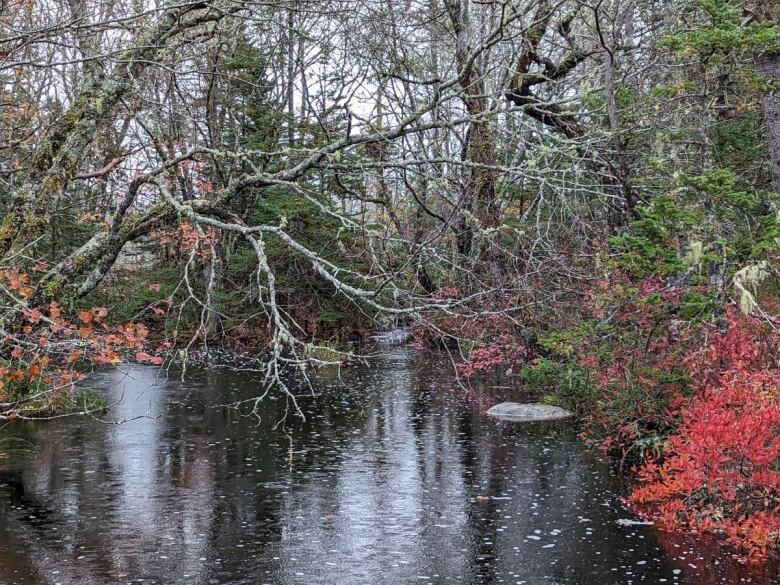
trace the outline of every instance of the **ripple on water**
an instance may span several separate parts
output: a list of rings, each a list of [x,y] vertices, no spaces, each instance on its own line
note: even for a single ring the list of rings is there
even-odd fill
[[[343,370],[344,388],[333,372],[323,372],[314,398],[302,387],[300,400],[307,422],[289,416],[286,433],[275,427],[287,408],[284,399],[263,401],[259,418],[236,410],[211,407],[258,395],[259,380],[250,373],[217,369],[197,371],[185,382],[160,380],[155,369],[141,366],[97,375],[90,381],[116,403],[110,416],[134,421],[118,426],[80,419],[18,424],[4,429],[11,439],[0,443],[0,583],[211,583],[218,584],[411,583],[610,584],[663,583],[698,585],[779,582],[771,569],[741,565],[713,543],[661,532],[639,522],[622,506],[620,480],[609,467],[583,451],[571,423],[520,425],[498,422],[485,416],[483,405],[518,398],[505,389],[478,389],[462,397],[443,360],[395,349],[366,367]]]

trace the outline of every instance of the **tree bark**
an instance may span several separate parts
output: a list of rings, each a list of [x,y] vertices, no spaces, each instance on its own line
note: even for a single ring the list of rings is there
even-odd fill
[[[771,166],[774,190],[780,197],[780,90],[774,89],[762,96],[762,109],[764,121],[764,129],[769,145]],[[759,56],[756,60],[758,70],[776,84],[780,84],[780,53],[766,53]]]
[[[615,70],[614,53],[603,39],[602,44],[607,57],[604,74],[605,93],[608,104],[608,119],[614,138],[615,154],[600,152],[581,139],[586,137],[588,130],[578,119],[575,113],[539,97],[534,89],[563,79],[590,56],[591,52],[580,49],[572,36],[571,23],[572,16],[564,17],[554,26],[552,20],[557,8],[552,7],[548,0],[540,0],[532,24],[526,33],[524,45],[516,64],[514,74],[505,93],[505,97],[514,104],[523,108],[524,113],[533,119],[560,132],[568,138],[580,142],[575,146],[590,169],[602,181],[602,187],[609,199],[606,221],[611,232],[616,234],[624,230],[637,201],[627,180],[629,169],[619,132],[619,119],[614,96],[614,74]],[[543,39],[554,28],[570,45],[568,53],[556,63],[540,53]],[[538,67],[537,71],[531,70],[534,65]]]
[[[471,26],[468,2],[448,0],[445,4],[456,36],[456,59],[459,70],[459,82],[462,92],[462,100],[471,119],[468,127],[463,159],[474,164],[469,168],[465,169],[466,177],[464,193],[461,204],[463,210],[456,225],[456,238],[459,255],[467,256],[473,253],[472,244],[475,230],[474,219],[484,228],[496,227],[499,223],[495,205],[496,173],[495,167],[497,159],[495,139],[486,116],[488,109],[485,87],[484,75],[476,60],[469,60],[468,34]]]

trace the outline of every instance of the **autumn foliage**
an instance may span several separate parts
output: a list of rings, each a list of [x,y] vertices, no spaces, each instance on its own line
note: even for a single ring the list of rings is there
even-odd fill
[[[533,355],[533,347],[517,336],[522,327],[517,318],[513,318],[509,310],[515,302],[509,296],[502,298],[492,298],[484,303],[484,313],[478,311],[472,318],[449,315],[429,315],[430,322],[436,327],[418,327],[413,330],[414,344],[419,347],[443,345],[457,345],[459,340],[468,340],[476,344],[465,353],[464,358],[457,365],[457,372],[466,379],[499,371],[510,375],[529,361]],[[432,295],[433,299],[441,301],[456,299],[463,293],[456,287],[450,286],[439,289]]]
[[[595,444],[625,461],[635,462],[639,483],[628,498],[638,513],[666,528],[713,534],[744,553],[748,559],[765,558],[780,540],[780,333],[763,319],[744,315],[730,303],[720,309],[707,299],[699,287],[648,278],[635,282],[617,273],[599,285],[586,304],[596,325],[572,341],[572,356],[591,377],[597,389],[598,402],[592,407],[585,436]]]
[[[682,423],[665,445],[662,461],[649,458],[641,467],[640,476],[643,484],[632,493],[630,499],[641,513],[666,527],[679,527],[723,536],[728,543],[745,551],[750,558],[762,558],[780,541],[780,374],[777,361],[780,336],[754,319],[738,316],[734,310],[728,310],[725,331],[711,330],[708,343],[703,350],[690,352],[686,358],[695,394],[681,410]]]
[[[664,528],[713,534],[754,560],[766,557],[780,542],[780,333],[764,319],[743,315],[735,306],[715,304],[704,286],[649,277],[637,280],[617,269],[581,295],[577,326],[540,337],[535,347],[521,343],[511,322],[502,316],[483,316],[461,327],[478,340],[458,369],[467,378],[495,371],[505,373],[533,370],[554,359],[578,370],[588,389],[584,435],[587,441],[636,471],[638,481],[628,500],[637,512]]]
[[[33,293],[29,276],[12,271],[1,271],[0,283],[19,303],[13,328],[5,331],[0,339],[0,417],[7,418],[44,415],[69,409],[67,403],[77,382],[83,379],[90,366],[118,365],[124,355],[133,356],[137,362],[161,364],[164,358],[157,352],[153,355],[144,351],[149,343],[149,332],[145,324],[132,322],[111,326],[105,322],[109,310],[99,307],[78,311],[71,318],[67,317],[60,304],[54,301],[39,307],[29,306],[28,301]]]

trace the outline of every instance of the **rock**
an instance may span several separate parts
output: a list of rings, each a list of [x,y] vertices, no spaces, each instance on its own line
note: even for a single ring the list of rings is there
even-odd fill
[[[381,345],[400,345],[405,343],[411,338],[411,331],[407,328],[397,328],[387,331],[377,332],[369,338]]]
[[[486,413],[502,420],[520,422],[547,421],[561,419],[569,417],[574,414],[560,407],[533,403],[526,404],[511,402],[504,402],[493,406]]]

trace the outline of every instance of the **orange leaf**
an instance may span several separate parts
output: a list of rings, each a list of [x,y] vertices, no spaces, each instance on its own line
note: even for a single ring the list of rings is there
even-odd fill
[[[42,317],[41,311],[36,308],[31,310],[25,310],[25,314],[27,318],[30,322],[35,324],[39,323]]]
[[[137,352],[135,357],[137,362],[142,363],[148,363],[156,365],[161,365],[164,361],[161,356],[153,356],[145,352]]]

